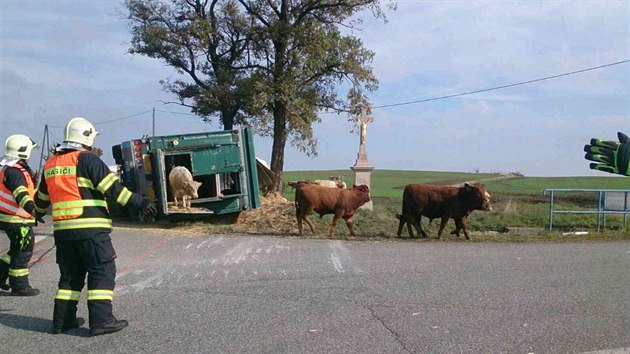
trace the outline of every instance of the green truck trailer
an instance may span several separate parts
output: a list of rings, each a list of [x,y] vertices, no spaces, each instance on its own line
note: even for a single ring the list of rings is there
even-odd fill
[[[251,129],[245,128],[234,130],[176,135],[147,137],[125,141],[111,148],[122,184],[131,190],[155,202],[159,210],[161,217],[217,215],[235,213],[251,209],[259,208],[261,203],[256,160]],[[191,201],[190,209],[174,205],[169,185],[169,173],[176,166],[186,167],[191,173],[194,180],[202,183],[197,192],[198,198]]]

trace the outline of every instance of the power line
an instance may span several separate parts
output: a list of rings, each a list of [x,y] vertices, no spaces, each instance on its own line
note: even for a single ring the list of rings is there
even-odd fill
[[[127,119],[141,115],[152,112],[152,110],[148,110],[146,111],[130,115],[123,117],[105,121],[97,122],[94,123],[94,125],[106,124],[119,121],[126,119]]]
[[[122,117],[110,120],[102,121],[92,123],[95,125],[99,125],[106,124],[123,120],[131,118],[148,113],[152,112],[152,110],[148,110],[142,112]],[[52,128],[65,128],[65,126],[50,125],[47,127]]]
[[[62,142],[63,140],[64,139],[60,139],[56,134],[52,133],[52,131],[48,130],[48,133],[54,138],[56,142]]]
[[[541,81],[571,75],[603,68],[630,62],[630,59],[621,61],[598,66],[574,71],[565,73],[531,80],[484,89],[477,90],[437,97],[404,102],[371,107],[372,109],[381,108],[385,108],[406,105],[450,98],[473,94],[522,85]]]
[[[383,105],[370,107],[371,109],[386,108],[420,103],[445,99],[457,97],[496,90],[523,85],[542,81],[581,73],[618,65],[630,62],[630,58],[626,60],[620,61],[593,67],[588,68],[540,78],[488,88],[476,90],[436,97]],[[152,110],[149,110],[115,119],[92,123],[95,125],[107,124],[131,118],[152,112]],[[196,114],[190,113],[161,110],[154,110],[157,112],[181,115],[196,116]],[[49,125],[50,128],[64,128],[64,126]],[[317,114],[323,114],[338,113],[340,112],[320,112]]]
[[[169,113],[173,114],[184,115],[197,116],[197,115],[192,113],[178,112],[168,111],[155,109],[156,112]]]

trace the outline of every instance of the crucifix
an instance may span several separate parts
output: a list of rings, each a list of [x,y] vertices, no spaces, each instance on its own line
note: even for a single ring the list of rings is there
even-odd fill
[[[359,125],[360,131],[360,146],[364,146],[366,141],[367,129],[367,124],[373,122],[373,117],[367,115],[367,107],[363,104],[359,104],[360,114],[356,115],[354,118],[356,124]]]
[[[354,116],[354,121],[359,127],[360,144],[356,162],[351,168],[354,172],[355,180],[354,184],[359,185],[364,184],[370,187],[371,183],[371,172],[375,167],[369,164],[366,146],[367,124],[373,122],[374,118],[368,114],[368,106],[360,102],[356,109],[361,112]],[[373,201],[370,201],[359,208],[362,209],[373,210]]]

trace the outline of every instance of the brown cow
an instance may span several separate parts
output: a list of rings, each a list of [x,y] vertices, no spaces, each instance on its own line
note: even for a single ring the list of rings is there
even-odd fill
[[[307,184],[314,184],[326,187],[333,188],[346,188],[346,183],[342,181],[338,180],[300,180],[298,181],[294,181],[288,182],[288,185],[296,189],[300,187],[300,185]]]
[[[463,187],[441,186],[421,184],[410,184],[405,187],[403,197],[402,214],[397,214],[399,221],[398,236],[401,236],[403,226],[406,222],[410,237],[413,237],[412,225],[416,228],[417,234],[428,237],[421,227],[421,217],[425,216],[431,221],[435,218],[442,218],[437,238],[441,239],[443,229],[450,218],[454,219],[457,229],[451,233],[459,236],[459,231],[463,230],[466,239],[470,239],[467,230],[467,216],[474,210],[492,211],[490,203],[490,195],[483,184],[476,184],[472,185],[465,183]]]
[[[354,186],[350,189],[336,188],[329,188],[311,184],[300,184],[296,190],[295,199],[296,214],[300,235],[303,235],[303,228],[302,219],[308,224],[313,234],[315,232],[312,220],[308,216],[314,211],[322,217],[327,214],[334,214],[333,221],[328,233],[331,238],[339,218],[343,218],[352,236],[355,235],[353,229],[352,218],[359,207],[370,201],[369,187],[366,185]]]

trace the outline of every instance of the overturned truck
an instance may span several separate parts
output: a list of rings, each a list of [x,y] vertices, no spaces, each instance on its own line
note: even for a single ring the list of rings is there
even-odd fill
[[[118,168],[121,183],[129,189],[155,202],[162,217],[219,215],[239,212],[260,207],[260,195],[257,168],[257,160],[255,156],[252,132],[249,128],[234,130],[178,135],[147,137],[126,141],[112,147],[113,156]],[[190,207],[185,208],[176,204],[173,193],[169,187],[169,173],[176,167],[183,167],[190,171],[193,180],[201,184],[198,188],[195,198],[189,201]]]

